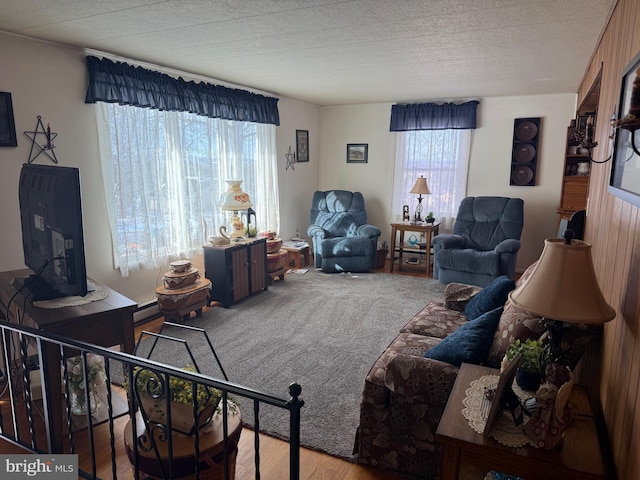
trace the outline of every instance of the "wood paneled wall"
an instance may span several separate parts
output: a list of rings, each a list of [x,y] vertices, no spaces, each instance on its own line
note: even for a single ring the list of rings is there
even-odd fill
[[[640,209],[611,195],[607,191],[611,166],[610,162],[603,164],[592,164],[585,237],[593,245],[592,252],[597,276],[604,295],[617,312],[617,317],[606,325],[602,348],[601,369],[602,373],[599,392],[619,480],[640,480],[640,378],[640,332],[638,326],[640,319]],[[598,121],[596,127],[596,139],[600,144],[594,151],[594,159],[601,160],[610,154],[609,119],[619,100],[622,71],[640,49],[640,0],[618,0],[609,22],[594,53],[578,93],[578,104],[583,100],[602,66],[602,81],[598,106]]]

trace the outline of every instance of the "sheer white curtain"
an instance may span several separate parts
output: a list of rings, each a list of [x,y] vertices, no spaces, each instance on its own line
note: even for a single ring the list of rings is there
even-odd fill
[[[391,222],[402,221],[402,205],[409,205],[412,219],[417,205],[417,195],[409,193],[417,178],[422,175],[426,178],[431,194],[423,195],[423,219],[430,210],[441,224],[441,229],[447,231],[451,230],[460,202],[466,195],[467,178],[472,130],[462,129],[448,129],[444,130],[416,130],[396,133],[396,154]]]
[[[218,207],[221,194],[227,190],[227,180],[243,180],[242,188],[251,198],[258,228],[279,231],[279,201],[276,158],[275,125],[214,119],[187,113],[165,111],[98,102],[96,108],[102,169],[112,236],[114,263],[123,276],[140,269],[158,268],[175,259],[189,257],[199,252],[210,236],[218,234],[218,227],[229,224],[229,214]]]

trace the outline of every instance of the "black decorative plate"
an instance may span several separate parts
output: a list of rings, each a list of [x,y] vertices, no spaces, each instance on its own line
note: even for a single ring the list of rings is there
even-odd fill
[[[532,122],[527,120],[521,122],[516,126],[515,133],[516,139],[522,141],[529,141],[533,139],[536,135],[538,131],[537,126]]]
[[[528,185],[532,180],[534,175],[533,171],[530,167],[526,166],[516,166],[512,171],[511,177],[513,184],[518,185]]]
[[[532,144],[526,143],[521,144],[517,144],[514,154],[516,161],[520,163],[527,163],[533,160],[536,154],[536,150]]]

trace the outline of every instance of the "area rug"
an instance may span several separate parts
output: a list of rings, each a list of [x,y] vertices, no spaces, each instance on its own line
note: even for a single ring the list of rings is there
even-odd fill
[[[356,429],[359,422],[359,406],[364,378],[374,362],[408,321],[431,300],[442,300],[445,285],[431,279],[380,273],[354,274],[326,274],[310,268],[306,274],[288,274],[285,279],[227,309],[216,307],[205,312],[202,317],[192,317],[183,324],[205,329],[231,382],[262,391],[283,398],[289,398],[288,387],[293,381],[301,384],[304,403],[301,413],[301,442],[303,446],[351,460]],[[202,373],[220,378],[220,371],[202,335],[166,327],[163,333],[186,339]],[[271,406],[260,406],[260,431],[282,438],[288,438],[289,426],[287,413]],[[163,344],[154,353],[152,358],[182,368],[188,360],[184,348]],[[245,424],[253,426],[252,403],[238,398]]]

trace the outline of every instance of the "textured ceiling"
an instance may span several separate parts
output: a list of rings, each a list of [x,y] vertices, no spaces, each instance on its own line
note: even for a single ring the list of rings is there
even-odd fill
[[[460,99],[493,96],[576,92],[586,67],[615,0],[166,0],[0,0],[0,30],[103,52],[248,87],[318,105]]]

